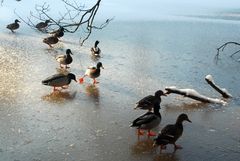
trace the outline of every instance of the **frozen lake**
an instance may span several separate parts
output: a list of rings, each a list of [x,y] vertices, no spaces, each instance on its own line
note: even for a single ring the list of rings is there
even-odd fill
[[[9,161],[94,161],[99,160],[108,161],[112,160],[141,161],[151,160],[158,161],[186,161],[209,160],[214,161],[239,160],[240,152],[240,139],[239,135],[240,113],[239,72],[240,64],[226,56],[233,51],[227,47],[218,64],[213,63],[216,52],[216,48],[227,41],[239,41],[239,23],[232,21],[206,21],[192,18],[188,19],[173,20],[129,22],[113,22],[106,28],[93,34],[84,46],[78,46],[78,35],[67,34],[59,44],[55,45],[54,49],[48,49],[47,45],[43,44],[42,40],[46,35],[32,31],[25,27],[20,28],[15,35],[10,33],[7,29],[3,29],[0,34],[0,126],[0,160]],[[177,142],[183,146],[182,150],[173,151],[173,147],[169,145],[166,151],[159,155],[159,149],[152,149],[152,140],[144,137],[137,141],[135,129],[129,128],[130,122],[146,111],[133,110],[136,102],[143,97],[167,86],[175,85],[180,88],[193,88],[205,95],[212,97],[221,97],[205,82],[204,77],[210,73],[215,79],[216,83],[225,88],[233,95],[233,99],[229,99],[226,106],[199,103],[193,100],[172,94],[167,97],[162,98],[161,110],[162,120],[159,129],[155,129],[156,132],[167,124],[175,122],[177,116],[181,113],[187,113],[193,124],[185,123],[183,136]],[[83,85],[72,82],[68,90],[52,93],[52,88],[41,84],[42,80],[58,72],[59,66],[54,57],[59,54],[64,54],[66,49],[70,48],[73,53],[73,62],[68,70],[76,75],[78,80],[83,74],[88,65],[95,65],[96,61],[91,58],[90,49],[97,38],[100,42],[99,46],[102,51],[102,58],[98,59],[103,63],[103,69],[97,85],[92,85],[92,80],[87,79]]]

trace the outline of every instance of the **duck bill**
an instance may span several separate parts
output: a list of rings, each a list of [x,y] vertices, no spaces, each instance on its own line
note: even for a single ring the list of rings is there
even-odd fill
[[[190,122],[191,124],[192,122],[192,121],[188,119],[186,121]]]
[[[74,55],[72,54],[74,53],[70,52],[71,55]]]
[[[104,69],[103,65],[102,68],[103,69]]]
[[[161,95],[163,96],[167,96],[168,92],[165,92]]]

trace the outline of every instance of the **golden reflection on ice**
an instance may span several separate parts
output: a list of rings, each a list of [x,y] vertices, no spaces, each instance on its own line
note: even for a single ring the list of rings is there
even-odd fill
[[[96,98],[99,97],[99,90],[96,86],[92,84],[88,84],[86,87],[86,92],[88,96],[92,96]]]
[[[7,103],[13,102],[17,99],[17,95],[22,91],[23,85],[22,87],[22,83],[24,80],[24,75],[23,77],[24,70],[24,66],[26,62],[26,58],[25,60],[24,57],[20,57],[18,52],[13,49],[8,49],[1,47],[0,48],[0,96],[1,102],[9,102]]]
[[[72,93],[71,93],[68,91],[55,91],[42,97],[43,100],[46,101],[56,103],[61,103],[67,100],[73,100],[75,97],[77,92],[76,91]]]
[[[139,140],[132,146],[132,150],[133,154],[142,154],[148,152],[148,153],[154,150],[155,148],[153,146],[153,141],[152,139],[148,139],[146,140]]]

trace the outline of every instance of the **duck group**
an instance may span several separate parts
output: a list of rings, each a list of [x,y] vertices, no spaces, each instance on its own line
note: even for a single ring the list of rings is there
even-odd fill
[[[136,127],[137,129],[137,133],[138,137],[144,135],[144,131],[142,130],[147,130],[147,135],[148,137],[155,136],[157,135],[153,132],[151,130],[159,126],[160,123],[162,118],[160,112],[161,96],[167,96],[168,93],[161,90],[157,90],[154,95],[149,95],[143,98],[139,101],[135,104],[137,104],[135,108],[133,109],[137,109],[148,110],[148,112],[140,116],[134,120],[130,126],[131,127]],[[183,113],[178,116],[175,124],[170,124],[165,126],[160,132],[154,140],[153,148],[154,147],[160,146],[160,152],[164,149],[166,149],[166,145],[169,144],[173,144],[174,146],[174,150],[183,148],[181,146],[176,144],[176,142],[181,136],[183,132],[183,121],[186,121],[191,122],[187,115],[188,114]],[[153,108],[153,113],[152,111]]]
[[[147,112],[141,115],[132,121],[130,126],[137,129],[137,133],[138,139],[145,134],[146,130],[148,138],[155,137],[153,140],[153,146],[155,147],[160,146],[160,151],[166,148],[167,144],[173,144],[175,149],[181,149],[182,147],[175,142],[182,136],[183,132],[183,122],[186,121],[191,122],[187,114],[183,113],[178,116],[176,120],[175,124],[167,124],[157,135],[153,130],[159,126],[161,122],[162,118],[160,111],[161,107],[160,105],[162,100],[161,97],[163,96],[167,96],[168,93],[161,90],[157,90],[153,95],[148,95],[139,100],[136,104],[134,109],[147,110]],[[60,68],[66,70],[66,73],[60,73],[54,74],[41,81],[43,85],[54,87],[53,88],[53,92],[58,91],[63,89],[67,89],[73,79],[73,81],[77,82],[77,78],[75,74],[67,71],[67,69],[71,67],[68,66],[73,62],[72,53],[71,49],[66,49],[66,54],[62,54],[55,57],[56,60],[59,64]],[[95,66],[87,68],[84,75],[78,79],[80,84],[84,83],[84,78],[87,77],[93,79],[93,85],[99,83],[96,79],[101,75],[101,69],[104,69],[102,62],[98,62]],[[55,31],[51,32],[52,35],[43,39],[43,42],[47,44],[50,48],[54,47],[51,45],[58,43],[59,39],[64,35],[64,28],[59,26],[59,29]],[[92,56],[100,56],[101,51],[98,45],[100,41],[96,40],[93,47],[90,49]],[[40,22],[35,26],[37,29],[42,31],[48,27],[48,23],[52,23],[49,19],[44,22]],[[19,23],[20,21],[16,19],[14,23],[7,25],[7,28],[13,32],[19,28]]]

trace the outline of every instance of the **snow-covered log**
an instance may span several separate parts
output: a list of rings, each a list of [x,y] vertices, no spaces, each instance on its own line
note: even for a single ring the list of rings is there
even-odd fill
[[[207,103],[215,103],[225,105],[227,102],[223,100],[216,98],[210,98],[206,96],[199,94],[196,90],[192,89],[178,89],[177,87],[173,86],[169,87],[165,87],[165,89],[167,92],[167,94],[173,93],[182,95],[186,97],[188,97],[196,100],[199,101]]]
[[[205,79],[209,85],[222,95],[224,98],[229,98],[233,96],[224,88],[221,88],[215,84],[215,83],[212,76],[211,75],[207,75],[205,78]]]

